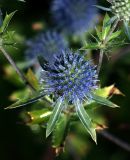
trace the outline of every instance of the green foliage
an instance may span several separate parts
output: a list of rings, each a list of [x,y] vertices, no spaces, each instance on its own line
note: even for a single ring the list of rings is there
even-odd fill
[[[53,131],[52,138],[52,145],[55,149],[56,148],[64,146],[64,142],[66,137],[68,133],[68,129],[69,125],[68,127],[69,121],[69,115],[65,114],[64,115],[63,113],[57,122],[55,127]]]
[[[40,90],[40,87],[38,79],[36,77],[31,69],[29,69],[26,76],[29,83],[33,86],[36,91]]]
[[[76,111],[78,116],[82,123],[85,127],[88,132],[91,136],[92,138],[95,142],[96,144],[97,142],[96,135],[96,131],[92,123],[91,119],[87,113],[86,112],[83,106],[79,100],[77,98],[77,101],[75,101]]]
[[[97,94],[92,94],[92,99],[96,102],[102,105],[105,105],[113,108],[120,107],[118,106],[107,99],[100,96],[95,95]]]
[[[56,123],[59,118],[64,106],[63,99],[60,97],[57,101],[55,105],[54,104],[54,108],[51,116],[47,124],[46,135],[47,138],[51,133],[55,127]]]
[[[46,95],[44,94],[40,94],[39,92],[35,92],[34,94],[25,98],[19,100],[6,108],[7,109],[12,109],[25,106],[29,104],[31,104],[38,101],[40,99],[44,97]]]
[[[1,35],[5,33],[10,22],[12,18],[16,12],[16,11],[13,12],[9,14],[6,14],[6,15],[3,22],[2,26],[0,28],[0,33]]]
[[[30,125],[43,123],[47,123],[47,122],[49,118],[52,113],[52,111],[48,110],[50,109],[44,108],[42,109],[36,110],[25,113],[24,114],[23,118],[22,118],[25,122],[25,123]]]
[[[121,44],[120,40],[117,41],[117,39],[121,34],[121,30],[120,30],[113,32],[110,34],[112,27],[111,23],[113,22],[112,19],[111,20],[108,14],[106,14],[103,21],[103,25],[101,31],[100,30],[96,28],[96,37],[92,35],[96,41],[97,42],[86,42],[84,47],[82,48],[81,49],[81,50],[92,49],[101,49],[108,52],[108,51],[110,48],[111,46],[111,48],[119,45],[123,45],[123,40]]]

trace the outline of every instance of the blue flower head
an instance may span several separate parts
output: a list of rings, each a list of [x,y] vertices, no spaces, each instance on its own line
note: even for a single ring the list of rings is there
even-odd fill
[[[47,31],[49,32],[42,33],[37,36],[33,39],[28,41],[27,44],[28,49],[26,51],[26,55],[27,59],[32,60],[35,64],[35,60],[36,60],[38,56],[43,56],[45,60],[51,63],[53,63],[54,57],[54,55],[58,55],[60,53],[61,49],[65,49],[67,47],[67,43],[60,34],[54,31]]]
[[[94,5],[98,2],[95,0],[54,0],[53,4],[52,5],[52,12],[54,19],[56,22],[56,24],[59,28],[67,33],[71,34],[72,33],[79,34],[79,35],[83,33],[93,25],[95,20],[96,20],[97,12],[97,8],[92,5]]]
[[[40,63],[43,69],[41,73],[41,81],[42,89],[41,94],[50,95],[54,95],[54,96],[56,100],[53,112],[49,120],[46,132],[46,136],[50,135],[55,126],[55,124],[60,115],[61,111],[69,105],[74,105],[77,113],[80,119],[95,142],[96,142],[96,135],[95,128],[93,128],[91,120],[85,110],[83,106],[83,100],[87,98],[87,99],[91,99],[91,94],[96,88],[97,90],[97,85],[98,77],[95,64],[94,66],[91,61],[85,61],[84,56],[82,56],[78,53],[73,53],[73,52],[69,50],[64,50],[60,55],[55,57],[55,62],[51,65],[46,63],[44,64],[41,59]]]
[[[62,97],[65,101],[65,98],[68,102],[69,103],[74,103],[76,97],[82,102],[89,94],[89,98],[90,96],[92,91],[97,88],[98,74],[97,76],[96,66],[93,65],[91,61],[85,61],[83,56],[82,56],[78,53],[73,53],[72,51],[68,50],[64,51],[63,50],[61,55],[60,53],[60,56],[55,57],[55,61],[53,65],[45,64],[47,65],[42,65],[43,69],[43,70],[41,74],[41,83],[45,83],[43,90],[45,92],[50,95],[50,94],[54,94],[57,97]]]

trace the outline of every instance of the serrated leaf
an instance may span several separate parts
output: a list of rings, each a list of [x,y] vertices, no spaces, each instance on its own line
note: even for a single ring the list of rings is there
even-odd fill
[[[110,8],[102,7],[104,6],[94,5],[96,7],[102,10],[107,11],[111,11],[111,9]]]
[[[89,96],[91,98],[96,102],[100,104],[105,105],[112,108],[116,108],[120,106],[117,105],[105,98],[92,93],[91,92],[91,97]]]
[[[79,100],[78,97],[74,102],[76,109],[77,114],[82,123],[88,132],[91,136],[92,138],[95,142],[96,143],[97,143],[96,136],[96,131],[94,127],[93,126],[92,121],[88,114],[86,112],[82,104]]]
[[[113,95],[114,94],[119,95],[123,95],[124,97],[124,94],[118,89],[113,85],[112,85],[102,88],[97,89],[94,93],[95,95],[105,98],[105,99]],[[85,106],[87,110],[90,110],[101,106],[99,105],[97,105],[96,101],[95,101],[91,99],[92,100],[90,100],[86,103],[84,104],[84,108]]]
[[[55,127],[56,123],[60,116],[61,112],[62,111],[64,106],[63,103],[63,98],[61,97],[60,96],[58,100],[57,100],[55,105],[51,116],[50,117],[49,121],[47,125],[46,133],[46,137],[48,137],[51,133]]]
[[[61,147],[61,146],[64,142],[65,138],[67,134],[67,129],[68,127],[67,126],[69,119],[67,115],[65,114],[64,114],[59,118],[58,122],[57,122],[53,132],[52,139],[52,145],[54,148]]]
[[[29,69],[26,76],[29,83],[33,86],[35,90],[39,90],[40,88],[38,80],[31,69]]]
[[[29,104],[31,104],[38,101],[40,99],[44,97],[45,95],[46,94],[36,93],[32,96],[24,99],[21,99],[11,105],[4,109],[12,109],[25,106]]]
[[[9,14],[6,14],[6,15],[3,22],[2,26],[0,28],[0,32],[1,34],[5,32],[12,18],[16,12],[16,11],[13,12]]]

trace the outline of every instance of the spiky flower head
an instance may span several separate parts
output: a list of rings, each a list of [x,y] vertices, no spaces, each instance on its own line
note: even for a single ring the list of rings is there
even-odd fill
[[[129,21],[130,19],[130,1],[128,0],[112,0],[111,3],[112,4],[111,7],[113,13],[121,20],[125,21]]]
[[[60,53],[61,49],[65,49],[67,47],[67,43],[61,35],[55,31],[46,31],[48,32],[41,33],[38,35],[33,39],[28,41],[27,44],[28,49],[26,51],[26,55],[27,59],[32,60],[35,64],[35,61],[39,55],[44,57],[45,60],[51,63],[53,63],[54,55],[56,55]]]
[[[72,51],[68,50],[61,52],[60,56],[55,57],[55,63],[52,65],[47,64],[43,66],[43,71],[41,74],[41,82],[44,83],[45,83],[45,85],[43,89],[44,92],[47,92],[47,94],[53,94],[57,97],[62,97],[62,98],[67,100],[70,103],[74,103],[74,101],[76,98],[76,97],[81,101],[87,97],[87,95],[90,95],[93,90],[97,88],[98,74],[97,76],[96,66],[91,63],[93,62],[89,61],[85,61],[84,58],[84,56],[82,56],[78,53],[73,53]]]
[[[95,5],[97,1],[95,0],[54,0],[54,1],[52,5],[52,13],[57,26],[63,31],[64,31],[67,33],[72,34],[70,33],[81,34],[85,32],[85,31],[94,25],[94,21],[96,20],[97,16],[97,9],[92,5]]]

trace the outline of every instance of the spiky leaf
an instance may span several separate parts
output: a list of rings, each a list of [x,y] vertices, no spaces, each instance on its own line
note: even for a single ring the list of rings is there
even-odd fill
[[[86,129],[91,136],[94,141],[97,142],[96,137],[96,132],[94,127],[93,126],[92,121],[88,114],[86,112],[82,104],[77,97],[74,103],[76,107],[76,111],[79,118]]]
[[[46,94],[42,94],[38,92],[39,93],[36,93],[33,95],[24,99],[21,99],[11,105],[4,109],[12,109],[25,106],[26,105],[31,104],[38,101],[40,99],[44,97],[45,95]]]
[[[49,121],[47,125],[46,133],[46,137],[48,137],[51,133],[55,127],[56,123],[60,116],[61,112],[62,111],[64,106],[63,103],[63,98],[61,97],[60,96],[58,100],[57,100],[55,105],[51,116],[50,117]]]
[[[103,105],[107,105],[106,106],[114,108],[119,107],[118,105],[117,105],[105,98],[92,93],[91,92],[91,97],[89,98],[91,98],[96,102]]]

